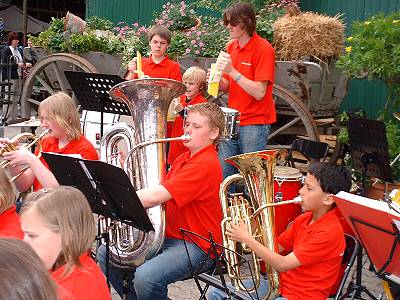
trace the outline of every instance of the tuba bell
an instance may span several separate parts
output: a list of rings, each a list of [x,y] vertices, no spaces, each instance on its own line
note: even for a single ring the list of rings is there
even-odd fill
[[[119,141],[124,140],[127,146],[128,154],[124,164],[124,168],[136,190],[159,184],[164,180],[166,173],[166,159],[165,142],[188,139],[185,137],[165,139],[166,134],[167,116],[169,106],[172,99],[186,92],[186,86],[182,83],[175,80],[148,78],[123,82],[113,87],[109,93],[112,98],[127,105],[133,118],[133,126],[120,123],[113,126],[109,131],[105,133],[101,141],[101,160],[116,165],[120,164],[114,155]],[[119,267],[136,267],[155,256],[163,244],[165,229],[165,210],[164,205],[158,205],[146,210],[154,228],[153,232],[145,233],[123,223],[107,218],[100,218],[100,228],[103,233],[108,233],[110,244],[110,259],[113,264]]]
[[[226,159],[225,162],[229,163],[237,167],[241,175],[237,174],[227,177],[220,186],[220,198],[223,214],[223,219],[221,223],[223,238],[223,246],[229,250],[225,250],[225,257],[228,262],[227,270],[228,274],[237,290],[249,292],[256,290],[260,282],[260,260],[255,253],[245,245],[236,242],[228,238],[225,233],[227,227],[229,222],[238,223],[239,219],[243,220],[248,230],[255,239],[272,251],[276,252],[277,246],[274,224],[274,209],[264,209],[273,205],[274,200],[273,185],[273,175],[277,157],[281,152],[274,150],[267,150],[249,153],[234,156]],[[265,299],[275,299],[279,294],[279,273],[267,264],[266,269],[269,285],[269,292]],[[249,201],[235,194],[233,199],[228,197],[228,189],[231,184],[240,180],[244,180],[249,194]],[[250,276],[241,270],[241,258],[235,253],[251,253]],[[253,278],[254,286],[250,288],[243,285],[243,279]]]

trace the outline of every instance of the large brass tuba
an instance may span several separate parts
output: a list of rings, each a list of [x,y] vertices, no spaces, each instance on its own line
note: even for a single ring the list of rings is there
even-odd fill
[[[230,250],[225,251],[226,260],[228,261],[228,274],[237,290],[250,292],[255,290],[259,286],[260,278],[260,262],[256,254],[249,249],[243,244],[241,245],[230,239],[225,235],[226,228],[231,221],[237,223],[240,218],[245,222],[247,228],[252,234],[254,238],[272,251],[277,250],[277,244],[274,225],[274,209],[266,209],[258,210],[258,208],[272,206],[274,201],[273,188],[273,174],[277,156],[280,152],[273,150],[264,150],[266,151],[255,152],[238,155],[226,159],[225,161],[235,166],[239,169],[241,175],[237,174],[227,177],[221,185],[220,190],[220,199],[224,217],[221,223],[223,235],[223,245]],[[263,299],[275,299],[279,294],[279,273],[269,266],[266,266],[266,272],[268,276],[269,286],[269,294]],[[235,197],[235,199],[228,199],[228,189],[231,184],[240,180],[244,180],[248,190],[250,200],[246,200],[242,197]],[[234,253],[243,251],[251,253],[251,275],[244,274],[240,267],[240,258]],[[255,286],[247,289],[243,284],[243,280],[247,278],[253,278]],[[253,214],[257,211],[256,215]]]
[[[187,91],[185,85],[178,81],[166,79],[152,79],[148,78],[123,82],[113,87],[109,93],[115,100],[126,103],[133,118],[133,127],[123,124],[118,124],[112,127],[103,137],[101,143],[101,159],[109,163],[118,164],[113,158],[118,140],[125,140],[128,148],[128,155],[125,162],[125,170],[130,178],[135,189],[140,189],[159,184],[166,176],[166,154],[164,142],[174,140],[183,140],[184,138],[165,139],[166,134],[167,116],[169,106],[172,99]],[[159,205],[146,210],[155,230],[149,233],[144,233],[125,224],[107,219],[100,219],[101,232],[108,232],[110,241],[110,258],[114,265],[125,267],[135,267],[140,265],[157,254],[164,240],[165,226],[165,210],[163,205]]]

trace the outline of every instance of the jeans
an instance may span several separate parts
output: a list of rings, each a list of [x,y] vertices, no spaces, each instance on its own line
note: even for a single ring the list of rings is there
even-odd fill
[[[223,170],[223,174],[224,178],[231,175],[238,173],[237,168],[230,164],[223,161],[229,157],[245,153],[258,151],[265,150],[267,143],[267,139],[272,125],[247,125],[245,126],[240,126],[239,133],[239,138],[234,140],[221,141],[218,148],[218,153],[221,164]]]
[[[157,299],[167,299],[168,289],[169,284],[192,277],[192,273],[184,243],[182,240],[166,238],[158,255],[142,264],[133,271],[129,271],[110,265],[109,272],[109,277],[110,283],[121,297],[123,293],[123,280],[127,275],[128,285],[128,299],[148,300]],[[208,257],[205,252],[192,243],[186,242],[187,249],[190,257],[190,261],[195,271],[204,272],[210,270],[214,265],[214,261]],[[106,274],[105,246],[101,245],[98,250],[97,257],[102,271]]]
[[[254,299],[262,299],[266,297],[268,293],[269,289],[268,280],[264,279],[260,279],[260,284],[257,290],[257,293],[253,292],[250,293],[251,297],[249,296],[249,300],[253,298]],[[227,294],[223,291],[213,287],[210,287],[207,295],[207,299],[210,300],[220,300],[227,299]],[[254,286],[253,281],[249,279],[247,279],[243,281],[243,283],[246,287],[246,288],[250,288]],[[285,300],[287,299],[282,297],[278,297],[274,299],[277,300]]]

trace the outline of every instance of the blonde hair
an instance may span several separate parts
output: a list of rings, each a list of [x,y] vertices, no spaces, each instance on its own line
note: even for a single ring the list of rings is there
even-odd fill
[[[81,191],[73,187],[67,186],[60,186],[56,188],[40,190],[40,191],[29,194],[24,203],[21,214],[35,208],[38,214],[48,225],[50,229],[54,232],[60,233],[62,242],[62,252],[54,265],[52,269],[54,270],[62,265],[66,264],[66,268],[64,274],[69,274],[75,266],[80,267],[79,258],[82,255],[90,251],[95,237],[96,232],[93,214],[86,198]]]
[[[0,268],[1,272],[0,281],[1,299],[26,300],[54,300],[58,299],[56,291],[56,286],[49,273],[45,268],[43,263],[34,250],[21,240],[4,238],[6,239],[0,239]]]
[[[55,121],[59,125],[65,129],[68,139],[73,140],[80,138],[82,135],[82,133],[78,111],[75,103],[72,98],[68,95],[62,92],[57,93],[52,95],[47,98],[40,103],[38,112],[39,116],[44,113],[47,113],[49,118]]]
[[[192,82],[196,84],[200,87],[201,91],[205,89],[207,76],[205,71],[199,67],[197,66],[192,66],[187,69],[184,73],[182,77],[182,81],[185,82],[185,81]]]
[[[218,144],[221,136],[223,132],[225,125],[225,120],[224,115],[222,111],[218,105],[214,103],[208,103],[206,102],[188,106],[188,109],[189,113],[192,112],[196,112],[203,116],[204,116],[208,117],[209,125],[211,129],[217,128],[219,129],[219,133],[217,137],[214,141],[214,144]]]
[[[1,214],[10,208],[15,202],[16,194],[15,196],[15,191],[14,187],[12,183],[10,183],[9,178],[7,174],[3,168],[0,168],[0,214]]]

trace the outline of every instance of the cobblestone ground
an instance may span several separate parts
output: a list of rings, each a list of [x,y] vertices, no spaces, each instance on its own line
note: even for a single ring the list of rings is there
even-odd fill
[[[193,279],[189,279],[191,280],[187,280],[175,283],[169,286],[168,293],[168,297],[173,300],[192,300],[199,299],[200,293]],[[383,288],[380,279],[376,277],[374,272],[369,271],[370,264],[365,255],[364,254],[363,264],[362,283],[373,295],[379,299],[383,293]],[[355,283],[356,270],[355,266],[354,266],[345,285],[345,290],[348,286],[348,283],[353,280]],[[122,299],[114,291],[112,297],[113,300],[117,300]],[[365,299],[370,299],[364,292],[361,296]],[[385,295],[380,299],[387,299]]]

